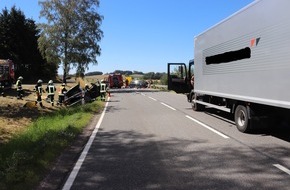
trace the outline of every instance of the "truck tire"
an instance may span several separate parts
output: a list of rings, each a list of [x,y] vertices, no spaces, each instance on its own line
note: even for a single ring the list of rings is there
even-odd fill
[[[192,109],[195,111],[203,111],[205,108],[205,106],[197,103],[193,100],[197,100],[198,97],[195,93],[192,97],[191,106],[192,104]]]
[[[251,123],[252,123],[250,119],[249,120],[249,115],[248,111],[246,107],[242,105],[238,105],[236,109],[235,110],[235,121],[237,129],[241,132],[245,133],[249,132],[251,127]]]

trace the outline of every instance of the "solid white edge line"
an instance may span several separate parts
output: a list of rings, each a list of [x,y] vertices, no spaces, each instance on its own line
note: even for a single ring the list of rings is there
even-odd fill
[[[195,122],[211,131],[226,139],[230,138],[229,137],[216,130],[201,122],[187,115],[186,116],[187,118]]]
[[[104,117],[108,104],[110,97],[109,97],[106,102],[105,107],[102,113],[98,122],[95,127],[95,128],[90,137],[89,140],[86,145],[79,158],[76,163],[67,180],[66,181],[65,185],[63,186],[62,190],[69,190],[73,184],[74,181],[85,159],[89,150],[96,135]]]
[[[290,170],[283,166],[279,164],[274,164],[272,165],[279,169],[283,171],[289,175],[290,175]]]
[[[154,98],[149,96],[148,98],[153,99],[151,100],[158,101]]]
[[[162,102],[161,103],[161,104],[175,111],[176,109]]]

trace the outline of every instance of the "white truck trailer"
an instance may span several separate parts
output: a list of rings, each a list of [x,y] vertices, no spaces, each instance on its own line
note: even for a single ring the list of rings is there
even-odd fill
[[[247,132],[254,128],[256,119],[274,112],[279,111],[286,113],[290,108],[290,0],[257,0],[194,38],[194,94],[190,100],[195,111],[202,110],[207,107],[214,108],[234,114],[235,122],[239,131],[243,132]],[[188,85],[188,80],[191,76],[187,76],[184,83]],[[168,82],[172,82],[169,74]]]

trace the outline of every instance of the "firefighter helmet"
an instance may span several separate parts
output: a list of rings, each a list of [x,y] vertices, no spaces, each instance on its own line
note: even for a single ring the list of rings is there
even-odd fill
[[[38,83],[42,83],[44,82],[40,79],[36,82]]]
[[[48,84],[53,84],[53,80],[49,80]]]
[[[18,80],[23,80],[23,78],[24,77],[20,76],[19,75]]]

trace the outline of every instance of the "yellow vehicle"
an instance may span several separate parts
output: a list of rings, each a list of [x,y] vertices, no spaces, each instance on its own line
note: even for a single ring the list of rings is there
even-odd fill
[[[132,80],[132,77],[130,76],[126,77],[125,78],[125,86],[128,87]]]

